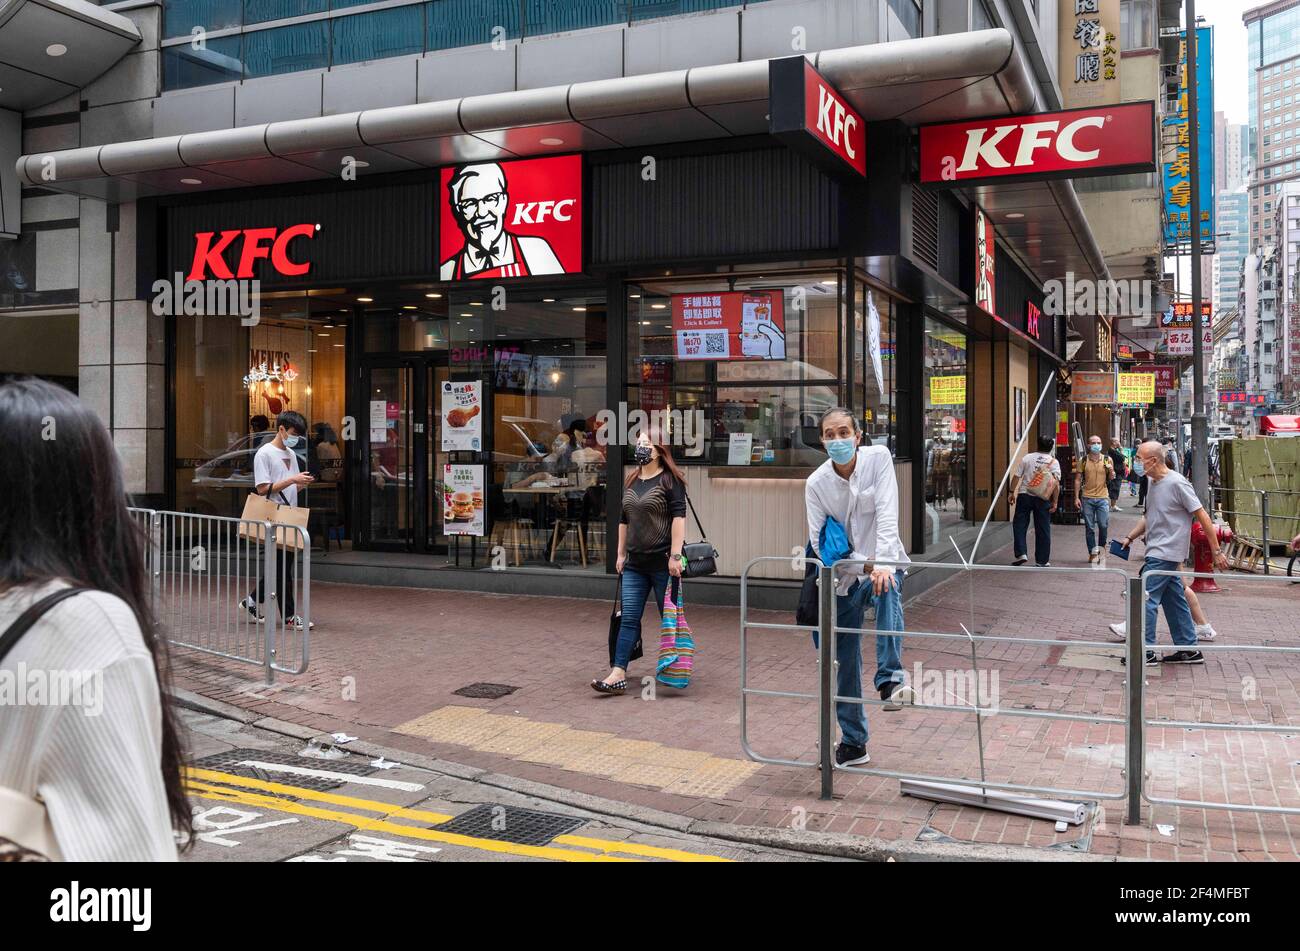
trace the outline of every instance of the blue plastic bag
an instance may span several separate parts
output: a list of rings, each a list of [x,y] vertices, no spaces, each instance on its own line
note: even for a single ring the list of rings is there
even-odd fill
[[[828,516],[821,529],[819,540],[820,561],[825,565],[830,565],[837,561],[847,559],[852,555],[853,549],[844,527],[833,517]]]

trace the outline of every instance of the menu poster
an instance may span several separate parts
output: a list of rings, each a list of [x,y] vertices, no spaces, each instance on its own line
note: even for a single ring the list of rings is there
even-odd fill
[[[443,381],[441,388],[441,451],[480,451],[482,444],[481,381]]]
[[[783,290],[765,290],[672,295],[672,306],[676,356],[680,360],[785,360],[786,356]]]
[[[749,433],[730,433],[729,440],[728,465],[750,465],[751,457],[753,434]]]
[[[443,529],[445,535],[484,536],[484,466],[480,464],[466,465],[447,463],[444,467],[443,486]]]
[[[874,372],[879,390],[882,394],[886,392],[886,387],[883,369],[881,349],[881,320],[871,292],[867,291],[868,323],[867,343],[871,366]]]

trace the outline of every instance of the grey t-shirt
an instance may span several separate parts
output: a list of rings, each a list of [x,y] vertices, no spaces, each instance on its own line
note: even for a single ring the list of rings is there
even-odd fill
[[[1145,516],[1146,520],[1145,557],[1182,564],[1188,557],[1193,513],[1203,507],[1187,478],[1171,470],[1159,480],[1151,480],[1147,492]]]

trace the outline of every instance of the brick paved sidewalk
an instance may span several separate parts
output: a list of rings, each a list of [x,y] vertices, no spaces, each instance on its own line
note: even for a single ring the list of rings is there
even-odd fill
[[[264,689],[259,670],[182,650],[175,651],[175,683],[196,693],[325,732],[342,730],[393,747],[699,819],[753,826],[792,826],[893,840],[968,841],[1159,859],[1296,859],[1300,852],[1300,817],[1161,806],[1145,806],[1142,826],[1124,826],[1122,802],[1109,802],[1096,820],[1058,835],[1049,822],[901,797],[896,780],[837,772],[835,801],[820,802],[817,770],[755,764],[741,752],[739,614],[735,608],[700,607],[686,606],[698,642],[695,683],[682,695],[661,687],[653,699],[599,696],[586,684],[606,672],[607,606],[585,600],[320,584],[313,586],[312,660],[309,673]],[[961,634],[962,624],[981,634],[1102,641],[1107,623],[1123,619],[1122,578],[1112,572],[1041,574],[1018,570],[952,578],[906,603],[908,630]],[[1298,735],[1167,729],[1148,730],[1149,789],[1163,797],[1300,807]],[[1148,715],[1167,719],[1300,725],[1300,656],[1224,651],[1208,654],[1204,667],[1168,667],[1148,672]],[[1122,726],[993,715],[982,719],[988,780],[1122,794],[1125,733]],[[1123,717],[1122,646],[1045,647],[1009,642],[981,644],[978,663],[1000,707]],[[872,767],[894,771],[972,778],[979,776],[975,721],[969,713],[870,707]],[[1229,577],[1223,593],[1201,596],[1223,644],[1300,646],[1300,588],[1252,586],[1244,577]],[[749,741],[764,756],[816,762],[814,702],[760,697],[749,701]],[[815,692],[816,654],[803,634],[757,630],[749,635],[749,685],[774,690]],[[969,682],[970,650],[965,640],[910,639],[904,661],[925,702],[948,673],[948,689]],[[1054,526],[1053,566],[1086,566],[1082,527]],[[633,665],[632,679],[651,674],[659,617],[650,607],[643,623],[648,658]],[[480,681],[517,688],[501,699],[473,699],[453,692]],[[1112,516],[1112,533],[1125,532],[1134,517],[1126,512]],[[984,556],[989,564],[1009,564],[1009,549]],[[784,613],[756,612],[754,620],[789,622]],[[869,643],[864,677],[875,670]]]

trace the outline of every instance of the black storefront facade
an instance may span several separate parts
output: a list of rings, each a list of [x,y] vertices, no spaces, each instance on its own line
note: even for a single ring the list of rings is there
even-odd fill
[[[447,196],[439,169],[141,201],[139,292],[147,300],[154,280],[193,275],[199,235],[265,228],[250,274],[261,281],[257,324],[231,316],[189,316],[167,321],[167,509],[237,516],[251,483],[251,456],[280,408],[302,411],[311,429],[306,463],[319,477],[307,494],[314,543],[327,559],[371,567],[358,578],[396,584],[397,566],[457,576],[448,586],[500,588],[500,575],[533,574],[573,594],[595,591],[585,579],[612,571],[622,482],[630,459],[626,421],[637,409],[672,409],[682,415],[685,445],[676,447],[709,536],[722,553],[721,575],[735,577],[752,557],[788,554],[803,538],[802,482],[823,459],[816,420],[832,404],[852,406],[871,440],[894,450],[908,550],[933,557],[950,537],[967,538],[986,511],[1030,408],[1053,375],[1064,343],[1059,326],[1041,314],[1041,292],[1015,258],[998,245],[998,314],[974,307],[976,209],[956,193],[914,188],[914,141],[906,125],[868,124],[866,177],[837,176],[770,135],[581,155],[581,271],[475,280],[443,279],[439,205]],[[683,359],[674,314],[685,305],[728,293],[770,303],[784,313],[782,358]],[[478,450],[443,450],[443,384],[480,383],[481,446]],[[443,476],[447,465],[482,466],[481,536],[446,531],[455,516]],[[283,245],[277,268],[275,237],[298,225],[320,226]],[[216,257],[239,271],[240,237]],[[790,579],[788,565],[756,568],[759,577]],[[1056,403],[1050,394],[1039,425],[1052,432]]]

